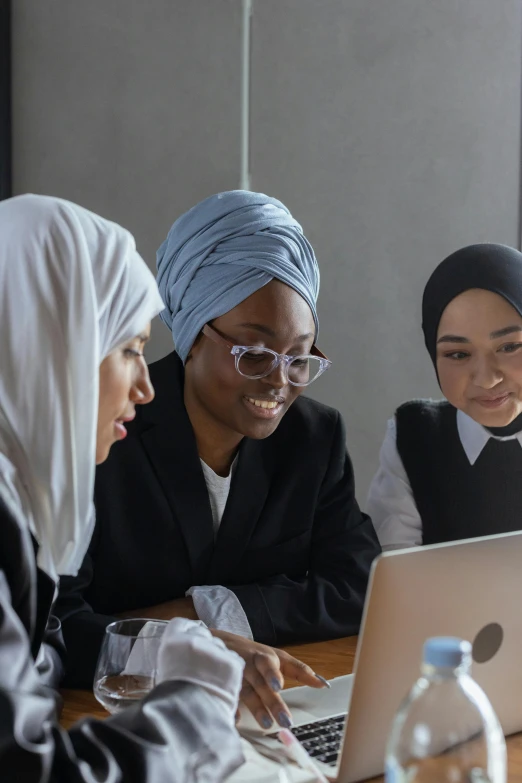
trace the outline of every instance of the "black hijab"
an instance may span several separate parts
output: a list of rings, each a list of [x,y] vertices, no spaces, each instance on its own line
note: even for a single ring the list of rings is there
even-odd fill
[[[422,306],[422,325],[426,346],[436,370],[437,344],[437,333],[440,320],[445,309],[452,300],[465,291],[476,288],[490,291],[504,297],[522,317],[522,253],[508,246],[495,244],[476,244],[460,249],[443,260],[432,274],[424,290]],[[489,428],[492,433],[505,436],[519,432],[522,428],[522,414],[507,427],[499,428]]]

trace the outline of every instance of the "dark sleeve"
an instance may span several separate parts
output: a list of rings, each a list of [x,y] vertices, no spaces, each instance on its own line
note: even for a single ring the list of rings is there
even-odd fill
[[[161,780],[176,783],[194,783],[205,780],[222,781],[242,763],[239,736],[216,698],[203,689],[190,683],[173,682],[160,685],[142,703],[104,721],[84,719],[67,732],[60,728],[56,714],[56,701],[48,688],[42,686],[32,660],[25,631],[10,602],[10,594],[4,574],[0,570],[0,767],[2,782],[45,783],[156,783]]]
[[[34,628],[34,638],[31,652],[36,661],[36,667],[41,681],[54,690],[58,688],[63,678],[65,669],[65,647],[61,630],[60,620],[53,614],[49,615],[49,606],[52,605],[56,587],[54,580],[37,567],[36,572],[37,582],[36,586],[37,606],[36,620]],[[5,578],[9,578],[7,573]]]
[[[51,615],[44,633],[42,643],[39,650],[36,661],[36,667],[41,681],[48,686],[55,689],[59,687],[63,679],[65,667],[65,649],[61,632],[61,624],[57,617]]]
[[[252,584],[239,586],[228,586],[237,596],[246,614],[256,641],[277,646],[311,640],[331,639],[358,633],[371,564],[381,550],[371,520],[360,510],[355,497],[353,467],[346,449],[344,424],[339,413],[332,442],[330,459],[315,511],[307,575],[298,581],[283,574]]]
[[[96,536],[94,536],[88,552],[76,577],[61,577],[60,588],[53,610],[61,621],[63,637],[67,654],[66,672],[62,684],[65,687],[92,689],[96,665],[106,627],[118,618],[108,615],[95,613],[84,597],[85,592],[91,583],[93,575],[93,558],[91,553],[96,544]]]

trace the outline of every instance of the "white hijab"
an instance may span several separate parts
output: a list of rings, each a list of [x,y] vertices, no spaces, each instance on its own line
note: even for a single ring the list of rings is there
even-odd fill
[[[94,524],[93,499],[100,362],[115,348],[139,334],[163,306],[154,278],[137,252],[133,238],[125,229],[69,202],[49,197],[26,195],[0,202],[0,494],[22,523],[29,526],[39,545],[38,565],[52,576],[76,574],[88,547]]]

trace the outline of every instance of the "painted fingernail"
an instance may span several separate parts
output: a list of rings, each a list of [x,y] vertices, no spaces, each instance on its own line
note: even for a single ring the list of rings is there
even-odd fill
[[[314,673],[314,676],[326,687],[330,689],[331,688],[331,684],[325,678],[320,675],[316,673]]]
[[[284,728],[289,728],[292,726],[292,722],[288,715],[284,712],[280,712],[278,718],[278,723]]]
[[[282,687],[280,682],[277,677],[273,676],[271,680],[271,685],[272,689],[276,692],[280,691]]]
[[[266,729],[268,729],[272,726],[273,722],[271,718],[267,715],[266,714],[262,716],[261,721],[262,726]]]

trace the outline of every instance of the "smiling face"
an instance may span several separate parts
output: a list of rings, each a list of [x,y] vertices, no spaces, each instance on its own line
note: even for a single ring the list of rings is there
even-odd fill
[[[437,370],[442,391],[450,403],[484,426],[501,427],[508,425],[522,412],[522,317],[504,298],[492,292],[480,289],[471,289],[458,296],[446,307],[440,320],[437,337]]]
[[[200,335],[190,352],[185,371],[185,400],[193,425],[217,427],[224,435],[243,436],[258,439],[266,438],[274,432],[285,413],[304,389],[290,385],[281,366],[265,377],[255,380],[244,377],[236,371],[234,358],[228,349],[216,343],[204,335]],[[303,298],[290,287],[276,280],[272,281],[227,313],[211,322],[214,329],[235,345],[263,347],[288,355],[309,354],[314,341],[315,325],[311,310]]]
[[[150,323],[142,333],[110,353],[100,365],[99,378],[99,399],[96,452],[96,465],[106,460],[111,447],[117,441],[125,438],[127,433],[125,423],[135,418],[135,405],[149,403],[154,398],[154,391],[150,381],[148,369],[143,356],[143,348],[150,335]]]

